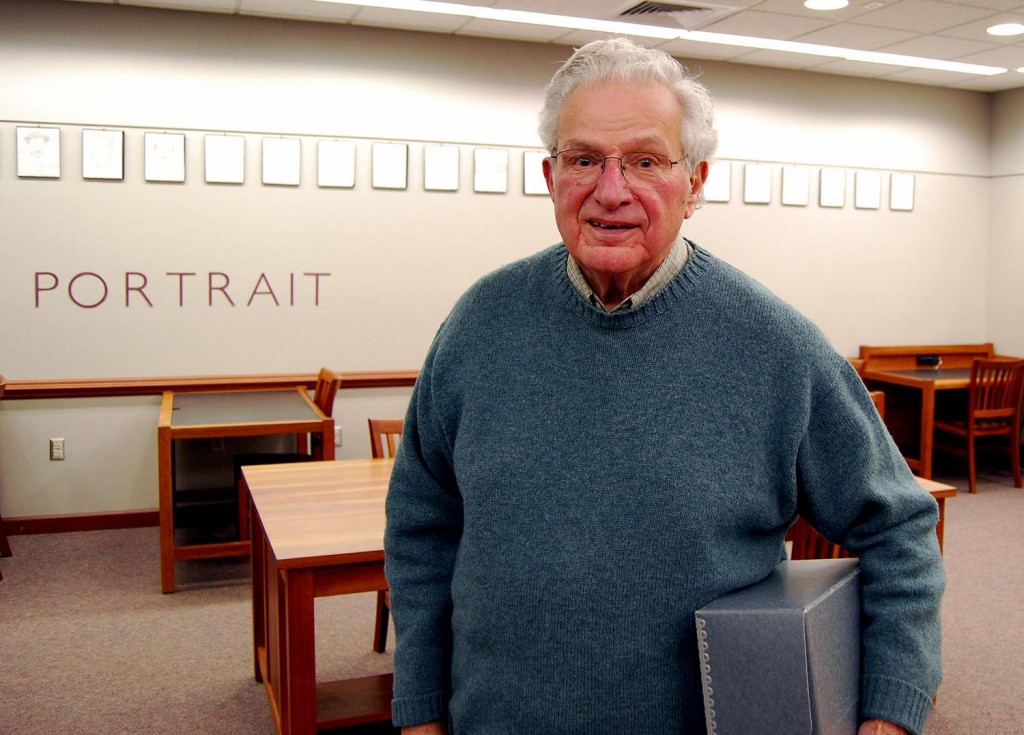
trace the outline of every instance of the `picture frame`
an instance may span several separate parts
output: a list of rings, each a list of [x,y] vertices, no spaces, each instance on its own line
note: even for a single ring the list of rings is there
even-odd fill
[[[709,167],[709,171],[702,190],[703,201],[709,202],[728,203],[731,198],[731,173],[732,167],[730,161],[718,160],[712,162]]]
[[[238,184],[243,184],[245,176],[245,137],[240,135],[216,134],[206,134],[204,138],[205,170],[205,183]]]
[[[854,178],[855,182],[854,205],[855,209],[881,209],[881,175],[875,171],[857,171]]]
[[[543,169],[543,161],[549,157],[548,152],[543,150],[528,150],[523,152],[523,194],[529,196],[549,196],[549,191]]]
[[[317,146],[318,174],[318,186],[325,188],[353,188],[355,184],[356,162],[356,144],[351,141],[326,139],[318,141]]]
[[[390,189],[403,190],[407,188],[408,182],[408,145],[403,143],[374,142],[372,146],[372,187],[376,189]]]
[[[503,148],[475,148],[474,153],[474,191],[478,193],[507,193],[508,187],[508,150]]]
[[[453,192],[458,190],[460,175],[460,151],[457,145],[426,144],[423,149],[423,186],[425,191],[444,191]]]
[[[819,176],[819,206],[829,208],[841,208],[845,206],[846,194],[846,170],[839,168],[821,168]]]
[[[782,167],[782,178],[781,201],[784,206],[805,206],[809,205],[810,173],[806,167],[793,165],[787,165]]]
[[[266,185],[287,186],[299,186],[301,181],[301,142],[298,138],[282,137],[263,137],[262,142],[262,183]]]
[[[124,165],[125,135],[123,130],[111,130],[84,128],[82,132],[82,175],[84,179],[109,180],[124,180]]]
[[[890,173],[890,186],[889,209],[895,211],[913,211],[914,206],[915,188],[915,175],[911,173],[894,173]]]
[[[744,167],[744,204],[770,204],[772,193],[772,167],[765,164],[748,163]]]
[[[185,154],[185,133],[147,132],[144,135],[144,179],[149,182],[184,183],[186,175]]]
[[[21,178],[61,178],[61,129],[56,127],[30,126],[16,126],[16,144],[17,176]]]

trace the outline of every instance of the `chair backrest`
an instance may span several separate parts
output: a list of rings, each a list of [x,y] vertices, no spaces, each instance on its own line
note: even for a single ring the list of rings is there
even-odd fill
[[[815,529],[803,517],[799,517],[786,536],[792,543],[790,554],[790,559],[795,560],[848,558],[852,555],[842,547],[830,542]]]
[[[879,414],[884,421],[885,415],[885,392],[878,390],[868,392]]]
[[[326,417],[333,417],[333,411],[335,398],[340,385],[341,379],[339,374],[326,368],[322,368],[319,373],[314,392],[313,401]]]
[[[1,399],[3,394],[6,386],[6,380],[4,376],[0,375],[0,397]]]
[[[401,436],[404,426],[404,419],[376,419],[370,418],[368,422],[371,441],[371,457],[376,458],[394,457],[397,451],[398,443],[397,439]],[[385,444],[387,449],[385,454]]]
[[[1024,359],[1014,360],[996,360],[978,359],[973,362],[969,390],[969,417],[971,422],[982,421],[1005,420],[1008,426],[1018,426],[1020,422],[1022,395],[1024,391]]]

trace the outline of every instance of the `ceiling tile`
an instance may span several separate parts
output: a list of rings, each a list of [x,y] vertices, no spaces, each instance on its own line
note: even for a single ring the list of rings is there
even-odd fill
[[[818,30],[798,37],[794,39],[802,42],[812,43],[863,50],[871,50],[917,37],[916,33],[908,31],[896,30],[850,23],[841,23]]]
[[[359,11],[358,6],[353,6],[330,3],[319,2],[315,0],[292,0],[287,3],[283,3],[279,0],[240,0],[240,13],[244,15],[279,17],[302,20],[341,22],[347,22]]]
[[[381,8],[362,7],[351,21],[353,25],[383,27],[439,33],[453,33],[469,20],[466,16],[431,13],[422,13],[411,11]]]
[[[858,16],[857,22],[866,25],[875,25],[924,33],[930,33],[964,24],[991,15],[991,10],[972,7],[933,0],[903,0]]]
[[[825,27],[829,22],[788,15],[751,10],[722,19],[703,28],[704,31],[786,40]]]
[[[557,27],[519,23],[511,23],[479,19],[471,19],[457,30],[458,35],[464,35],[548,43],[566,35],[566,29]]]
[[[956,59],[962,56],[990,50],[997,47],[993,45],[968,40],[931,36],[921,36],[914,39],[878,49],[882,52],[937,59]]]

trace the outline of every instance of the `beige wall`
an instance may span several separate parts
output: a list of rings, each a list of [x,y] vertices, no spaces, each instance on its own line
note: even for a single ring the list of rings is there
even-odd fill
[[[12,379],[68,377],[311,371],[324,364],[342,370],[417,368],[438,324],[464,288],[485,272],[557,240],[547,198],[522,195],[522,153],[538,145],[535,126],[542,86],[567,47],[74,3],[0,2],[0,100],[0,211],[4,248],[0,371]],[[732,162],[732,201],[706,204],[687,225],[691,237],[762,281],[817,321],[839,350],[849,355],[862,343],[995,341],[1003,351],[1024,352],[1016,310],[1024,259],[1018,246],[1024,149],[1021,94],[990,95],[709,62],[691,62],[717,97],[722,157]],[[17,516],[156,507],[155,401],[122,399],[106,401],[4,402],[0,433],[0,486],[4,515]],[[28,123],[61,127],[63,173],[58,181],[15,177],[14,128]],[[365,416],[401,414],[408,391],[341,393],[337,412],[345,437],[340,456],[366,456]],[[915,210],[895,213],[884,204],[877,210],[857,210],[851,204],[854,169],[916,174]],[[121,182],[86,181],[81,178],[81,131],[85,126],[125,130],[127,174]],[[186,134],[187,180],[183,185],[143,181],[143,133],[166,129]],[[223,131],[246,138],[246,184],[214,185],[203,182],[203,137]],[[260,141],[275,135],[297,136],[302,142],[302,182],[297,188],[260,184]],[[357,184],[352,190],[316,186],[316,142],[333,136],[357,142]],[[405,141],[410,149],[408,190],[384,191],[370,187],[370,148],[374,141]],[[427,141],[458,145],[461,159],[460,191],[441,193],[422,190],[422,148]],[[473,149],[482,146],[505,148],[511,157],[508,194],[473,193]],[[812,170],[810,207],[779,204],[780,165],[801,164]],[[772,204],[742,203],[742,166],[759,161],[774,167]],[[848,168],[848,204],[840,210],[815,206],[819,168]],[[72,276],[82,272],[99,273],[110,288],[107,300],[93,309],[76,306],[65,289]],[[135,297],[125,306],[124,273],[145,273],[151,307]],[[236,306],[205,289],[209,272],[228,274]],[[35,303],[34,272],[56,272],[62,283]],[[45,448],[51,435],[67,438],[67,461],[48,463]],[[306,272],[328,273],[314,305]],[[263,273],[280,303],[263,293],[246,305]],[[79,301],[97,300],[88,277],[78,281]],[[190,272],[185,292],[168,272]],[[297,274],[294,305],[288,295],[292,273]]]

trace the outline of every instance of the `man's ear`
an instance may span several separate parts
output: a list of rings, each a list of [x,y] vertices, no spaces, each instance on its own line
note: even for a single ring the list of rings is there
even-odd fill
[[[550,195],[553,197],[554,188],[553,185],[553,176],[552,159],[549,157],[545,157],[542,161],[542,167],[544,176],[547,186]]]
[[[701,193],[709,172],[709,163],[705,160],[699,163],[694,169],[690,176],[690,181],[691,191],[686,203],[686,210],[685,217],[688,218],[693,214],[700,200]]]

